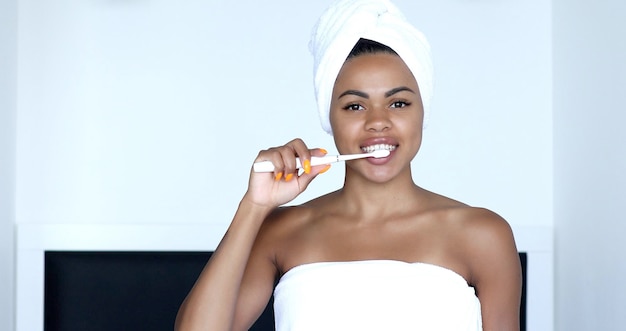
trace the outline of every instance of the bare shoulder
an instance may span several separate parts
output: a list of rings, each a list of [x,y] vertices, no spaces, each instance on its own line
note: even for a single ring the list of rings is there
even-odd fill
[[[299,228],[308,224],[314,219],[319,216],[319,214],[325,210],[328,201],[332,199],[330,194],[304,203],[300,205],[284,206],[276,208],[266,219],[262,228],[262,231],[268,234],[279,235],[298,230]]]
[[[467,206],[460,208],[456,208],[454,212],[454,217],[460,222],[463,227],[468,240],[472,243],[472,247],[484,245],[494,248],[501,245],[508,246],[512,244],[514,245],[513,234],[510,224],[502,217],[489,209],[472,207]]]
[[[461,231],[464,237],[474,244],[504,240],[503,244],[507,244],[506,240],[512,240],[512,230],[508,222],[502,217],[489,209],[469,206],[463,203],[444,196],[438,195],[430,192],[431,207],[429,210],[440,219],[444,219],[448,220],[447,225],[458,227]]]
[[[324,236],[326,227],[330,222],[325,222],[328,214],[332,214],[335,197],[333,192],[299,205],[285,206],[277,208],[267,217],[258,234],[254,250],[258,250],[262,255],[270,259],[280,275],[295,266],[311,261],[319,260],[321,255],[327,247],[324,243]]]
[[[265,220],[257,236],[257,242],[264,242],[273,243],[275,244],[280,243],[280,239],[286,237],[303,226],[312,216],[313,210],[303,205],[296,206],[284,206],[276,208]]]
[[[275,256],[285,250],[285,246],[305,230],[325,211],[328,201],[332,200],[332,196],[329,194],[300,205],[284,206],[276,208],[265,220],[257,236],[257,245],[261,249],[265,250]]]
[[[463,229],[462,242],[465,260],[470,269],[470,283],[474,285],[479,293],[495,284],[509,284],[513,289],[517,290],[521,273],[519,257],[511,225],[502,217],[489,209],[470,207],[459,208],[456,212]]]
[[[463,248],[463,257],[469,269],[469,282],[474,287],[481,302],[483,321],[484,329],[513,330],[519,328],[519,309],[521,293],[521,266],[513,232],[510,225],[504,218],[490,210],[482,208],[465,207],[458,210],[459,219],[464,228],[462,244]]]

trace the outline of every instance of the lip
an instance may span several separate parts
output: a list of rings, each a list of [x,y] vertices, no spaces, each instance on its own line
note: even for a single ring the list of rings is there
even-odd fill
[[[381,165],[385,164],[391,160],[397,150],[399,146],[398,141],[390,137],[376,137],[372,138],[369,138],[360,143],[360,148],[380,144],[393,145],[397,148],[390,152],[389,156],[381,158],[369,158],[363,159],[371,164],[376,165]]]
[[[394,139],[390,137],[374,137],[376,138],[371,138],[367,139],[362,142],[361,142],[359,147],[361,148],[378,144],[384,144],[393,145],[397,147],[399,146],[399,143]]]

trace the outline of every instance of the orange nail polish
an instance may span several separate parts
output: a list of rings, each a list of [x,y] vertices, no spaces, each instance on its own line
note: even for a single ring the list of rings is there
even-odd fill
[[[285,176],[285,181],[289,182],[293,177],[293,173],[290,173]]]
[[[324,154],[327,154],[328,153],[326,149],[322,148],[318,149]]]
[[[329,164],[318,173],[320,174],[325,173],[327,171],[331,168],[331,165]]]
[[[311,172],[311,164],[310,160],[305,160],[303,166],[304,171],[307,175],[308,174]]]
[[[275,181],[279,181],[282,177],[283,176],[283,172],[280,172],[276,174],[275,177]]]

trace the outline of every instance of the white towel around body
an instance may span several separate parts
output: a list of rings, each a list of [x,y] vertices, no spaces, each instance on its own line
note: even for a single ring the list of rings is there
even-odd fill
[[[482,323],[480,303],[472,287],[468,285],[462,276],[446,268],[424,263],[411,263],[389,260],[368,260],[344,262],[319,262],[297,266],[283,275],[274,291],[274,306],[277,331],[340,330],[428,330],[473,331],[482,330]]]

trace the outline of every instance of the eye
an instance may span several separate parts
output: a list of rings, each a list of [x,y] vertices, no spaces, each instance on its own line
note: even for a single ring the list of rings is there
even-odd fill
[[[411,105],[411,103],[406,101],[395,101],[389,106],[392,108],[403,108],[407,107]]]
[[[348,104],[347,106],[343,107],[344,110],[351,111],[360,111],[364,109],[362,106],[356,103],[352,103],[354,104]]]

